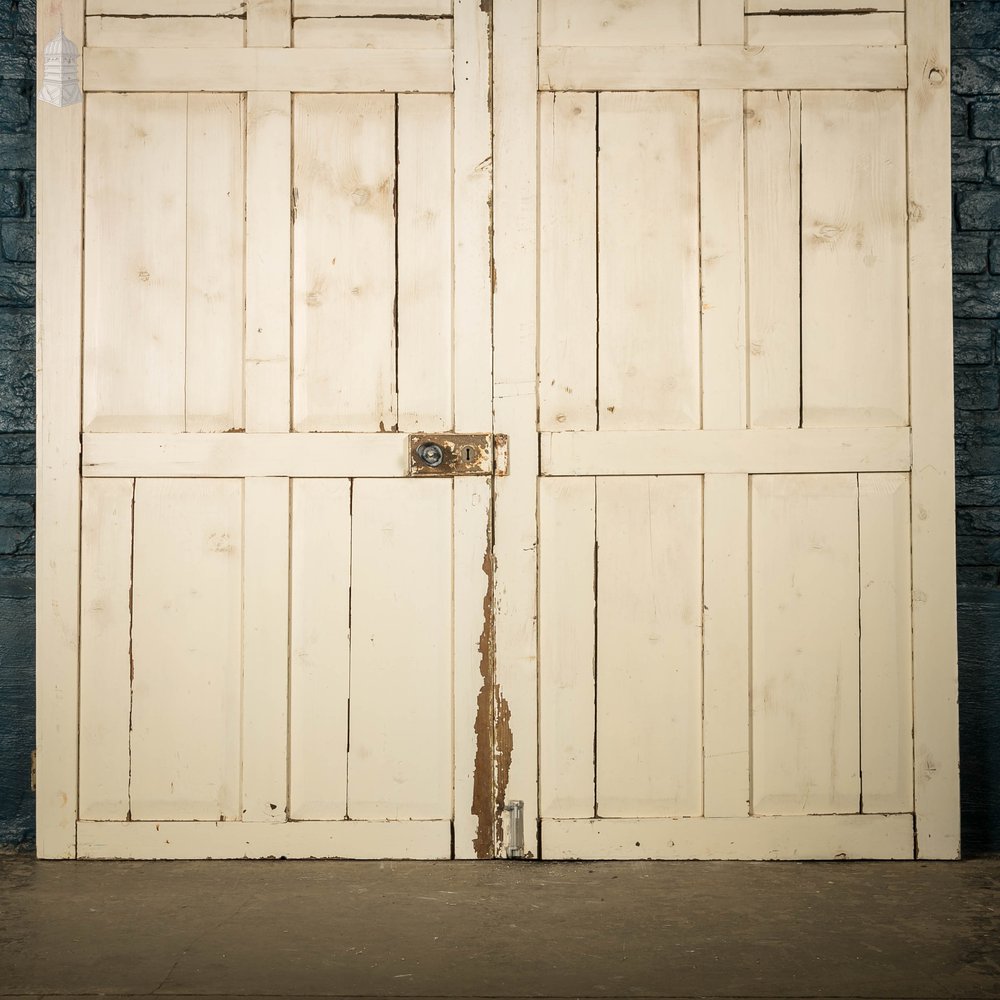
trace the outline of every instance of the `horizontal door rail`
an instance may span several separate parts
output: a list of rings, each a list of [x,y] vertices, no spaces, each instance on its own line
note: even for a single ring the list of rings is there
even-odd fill
[[[904,427],[881,428],[818,428],[777,430],[567,431],[541,434],[541,474],[550,476],[751,473],[810,473],[907,471],[911,468],[910,430]]]
[[[83,91],[220,92],[275,91],[357,93],[383,92],[448,93],[454,91],[451,49],[249,48],[172,49],[168,48],[87,48],[83,52]]]
[[[747,47],[732,45],[702,46],[571,46],[542,46],[539,51],[539,89],[559,91],[599,91],[696,90],[705,89],[760,90],[866,90],[905,89],[907,83],[906,46],[858,46],[852,45]]]

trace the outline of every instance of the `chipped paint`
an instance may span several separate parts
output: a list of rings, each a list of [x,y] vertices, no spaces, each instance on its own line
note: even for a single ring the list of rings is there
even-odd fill
[[[495,565],[492,554],[492,526],[488,525],[483,567],[487,582],[483,605],[483,628],[479,642],[480,662],[479,666],[482,684],[477,696],[477,711],[475,723],[476,750],[474,768],[472,813],[478,820],[474,849],[477,858],[486,859],[494,856],[494,837],[491,819],[494,813],[494,701],[493,694],[495,686],[494,625],[493,605]]]

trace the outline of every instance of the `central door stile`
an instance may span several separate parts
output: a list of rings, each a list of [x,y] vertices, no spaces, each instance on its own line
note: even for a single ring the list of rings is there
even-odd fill
[[[495,670],[496,808],[499,816],[510,801],[523,801],[524,858],[538,858],[537,613],[537,493],[538,457],[537,412],[537,155],[538,9],[536,0],[507,0],[493,5],[494,282],[494,413],[496,429],[509,436],[511,459],[508,476],[495,479]],[[500,855],[507,854],[505,843],[500,843]]]
[[[492,232],[491,21],[490,5],[476,0],[455,0],[454,9],[454,373],[454,432],[478,434],[493,430]],[[453,854],[456,859],[490,858],[496,855],[496,815],[492,700],[494,696],[493,659],[493,485],[490,477],[458,476],[453,481],[454,523],[454,835]]]

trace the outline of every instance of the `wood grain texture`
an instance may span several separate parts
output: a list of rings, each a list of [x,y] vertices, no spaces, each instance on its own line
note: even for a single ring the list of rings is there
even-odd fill
[[[907,227],[905,115],[903,94],[818,92],[802,94],[802,417],[804,426],[903,425],[908,423]]]
[[[855,475],[787,476],[755,476],[752,480],[752,774],[753,813],[760,815],[801,815],[860,812],[858,495]]]
[[[207,17],[226,16],[237,17],[243,14],[244,6],[241,0],[86,0],[87,15],[117,15],[138,17],[147,16],[203,16]]]
[[[715,89],[794,90],[836,89],[848,82],[857,89],[900,90],[906,87],[905,48],[889,46],[758,46],[750,48],[734,45],[683,46],[679,45],[549,46],[539,49],[540,89],[560,91],[641,91]]]
[[[135,506],[132,642],[134,673],[132,686],[130,807],[132,820],[235,820],[239,817],[241,708],[240,703],[242,591],[242,483],[232,480],[186,480],[149,479],[136,483]]]
[[[289,214],[292,205],[290,171],[292,141],[291,128],[291,95],[286,92],[255,92],[247,95],[246,314],[245,359],[245,425],[248,432],[286,432],[290,425],[290,293],[287,279],[291,249]]]
[[[861,598],[861,740],[862,810],[869,813],[902,812],[913,810],[913,785],[910,512],[909,478],[903,473],[859,475],[859,526]]]
[[[450,823],[445,821],[401,822],[376,822],[341,821],[277,824],[261,823],[187,822],[136,823],[79,823],[80,856],[85,858],[126,859],[160,858],[165,859],[315,858],[380,859],[448,859],[450,852]]]
[[[253,433],[227,435],[213,434],[84,434],[83,475],[87,477],[154,476],[209,478],[256,476],[304,477],[308,478],[401,477],[409,473],[409,437],[404,434],[382,434],[375,432],[296,435]]]
[[[397,122],[397,219],[396,366],[398,374],[398,427],[407,431],[450,430],[454,425],[453,407],[452,220],[452,98],[447,95],[401,95],[398,99]]]
[[[600,94],[600,154],[598,164],[599,203],[598,226],[600,329],[598,352],[599,428],[606,430],[640,430],[696,427],[700,426],[698,206],[698,97],[691,93]]]
[[[245,104],[239,95],[189,94],[188,99],[187,145],[187,221],[185,381],[185,430],[192,432],[225,431],[244,427],[244,339],[245,127]]]
[[[704,814],[710,817],[748,815],[750,792],[750,541],[749,481],[745,474],[709,475],[704,478],[704,589],[703,698]]]
[[[477,433],[493,426],[492,217],[493,149],[491,90],[491,66],[490,13],[476,0],[456,0],[454,15],[455,44],[454,161],[453,209],[454,213],[454,370],[463,374],[454,384],[455,431]]]
[[[446,49],[317,49],[256,48],[238,49],[225,47],[208,49],[164,48],[85,48],[82,81],[84,91],[137,91],[174,93],[200,91],[237,92],[355,93],[402,92],[449,93],[453,88],[452,56]]]
[[[598,479],[597,496],[597,812],[599,816],[690,816],[702,813],[701,657],[702,653],[702,485],[699,477],[638,477]]]
[[[750,92],[745,94],[748,321],[749,353],[749,426],[754,427],[800,427],[801,358],[800,343],[801,290],[800,235],[801,94],[780,91]]]
[[[241,819],[250,822],[284,822],[288,819],[289,647],[289,560],[290,486],[287,478],[247,478],[243,488],[243,571],[242,590],[243,622],[242,729],[240,757],[241,779]]]
[[[539,98],[540,183],[539,242],[540,265],[539,310],[539,427],[544,430],[596,430],[597,424],[597,131],[597,96],[578,94],[542,94]]]
[[[954,463],[953,438],[954,403],[951,319],[949,115],[949,6],[942,0],[908,6],[907,25],[910,88],[907,99],[910,229],[909,265],[912,420],[914,457],[912,497],[915,788],[917,852],[921,858],[956,858],[959,853],[960,807],[959,803],[956,622],[955,609]]]
[[[297,95],[294,107],[294,321],[294,428],[300,431],[333,430],[393,430],[396,422],[394,305],[395,301],[395,99],[389,95]]]
[[[292,0],[245,0],[247,23],[246,27],[247,45],[251,47],[287,47],[291,45],[292,11]]]
[[[745,40],[744,13],[744,0],[700,0],[700,26],[701,44],[724,44],[743,45]]]
[[[366,15],[419,15],[445,17],[452,14],[453,0],[293,0],[295,17],[340,17]]]
[[[742,91],[703,91],[699,96],[700,235],[701,255],[701,370],[702,426],[706,428],[743,428],[747,426],[747,353],[745,237],[746,221],[744,154],[744,111]]]
[[[129,730],[131,695],[131,627],[129,603],[132,584],[132,528],[133,480],[111,479],[88,484],[83,494],[81,548],[80,727],[80,818],[91,820],[125,820],[129,810]]]
[[[819,428],[803,430],[612,431],[543,433],[541,443],[542,471],[544,475],[625,475],[725,473],[803,473],[908,470],[910,466],[910,435],[906,428]]]
[[[125,47],[130,48],[212,48],[229,47],[242,48],[244,44],[245,28],[243,20],[229,17],[125,17],[91,16],[86,19],[86,43],[88,47],[105,48]]]
[[[289,744],[289,818],[296,820],[337,820],[346,818],[347,758],[350,653],[351,513],[351,483],[345,479],[297,479],[292,482]]]
[[[594,46],[648,44],[697,44],[699,19],[698,0],[632,0],[628,3],[621,3],[616,0],[541,0],[539,14],[541,45],[572,45]]]
[[[497,282],[494,303],[494,427],[509,436],[509,475],[495,479],[495,627],[497,739],[496,788],[498,810],[507,800],[523,800],[527,856],[537,857],[537,554],[537,132],[524,126],[537,115],[537,10],[534,0],[512,0],[493,9],[494,207],[494,258]]]
[[[84,113],[82,103],[61,109],[41,102],[37,107],[38,197],[37,334],[36,533],[36,707],[37,757],[36,852],[41,859],[75,857],[78,792],[78,739],[80,576],[80,448],[83,240]],[[38,11],[38,75],[45,69],[42,48],[61,28],[78,43],[84,36],[83,0],[64,0]]]
[[[820,10],[827,12],[844,12],[857,14],[872,12],[903,12],[906,6],[906,0],[746,0],[746,14],[757,14],[781,11],[793,12],[800,15],[805,12]]]
[[[848,14],[840,15],[802,16],[766,15],[746,18],[746,44],[751,45],[835,45],[839,44],[860,45],[904,45],[904,15],[900,13],[871,13],[866,15]]]
[[[84,293],[84,393],[83,420],[85,429],[149,431],[183,430],[185,382],[186,184],[187,99],[185,95],[109,94],[96,96],[87,103],[87,178],[84,204],[87,257]]]
[[[348,815],[353,819],[446,819],[452,816],[452,484],[446,480],[357,480],[354,484],[352,525],[350,715],[348,771]]]
[[[541,479],[539,486],[540,549],[539,562],[539,770],[540,816],[545,817],[585,817],[593,815],[596,807],[595,768],[596,641],[597,503],[595,479],[587,478]]]
[[[547,859],[562,860],[656,859],[661,860],[775,860],[874,859],[901,860],[913,857],[912,816],[904,815],[879,816],[799,816],[720,818],[553,820],[545,821],[542,834]]]
[[[453,42],[453,25],[451,19],[422,20],[410,18],[366,17],[343,17],[329,18],[315,17],[296,20],[293,27],[294,43],[295,47],[352,48],[451,49]]]

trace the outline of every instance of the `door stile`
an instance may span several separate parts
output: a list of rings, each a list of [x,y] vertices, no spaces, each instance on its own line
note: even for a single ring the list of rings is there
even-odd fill
[[[478,0],[455,0],[453,15],[454,41],[453,257],[454,277],[453,369],[454,430],[458,433],[481,433],[493,431],[491,237],[492,166],[490,9]],[[492,731],[493,667],[492,605],[492,479],[485,477],[458,477],[453,481],[454,525],[454,790],[454,858],[469,859],[495,856],[495,817],[494,744]]]
[[[39,260],[37,274],[38,374],[37,489],[36,622],[37,692],[37,854],[44,859],[76,856],[78,761],[79,622],[80,606],[80,465],[82,294],[83,103],[60,108],[42,102],[38,106],[38,229],[50,237]],[[38,80],[44,69],[43,47],[62,28],[75,45],[82,46],[84,30],[84,0],[58,0],[38,10]]]
[[[493,68],[494,196],[494,323],[494,419],[496,430],[509,436],[510,459],[509,475],[495,480],[495,587],[497,816],[510,801],[522,800],[526,857],[539,855],[535,840],[538,821],[537,648],[537,476],[538,472],[536,327],[537,275],[537,168],[538,12],[536,0],[506,0],[494,5]]]
[[[956,580],[954,524],[953,363],[950,263],[950,165],[948,145],[950,107],[949,4],[921,0],[907,4],[906,28],[909,80],[907,95],[910,248],[909,253],[910,367],[912,462],[913,682],[916,851],[919,858],[949,859],[959,856],[959,823]]]

